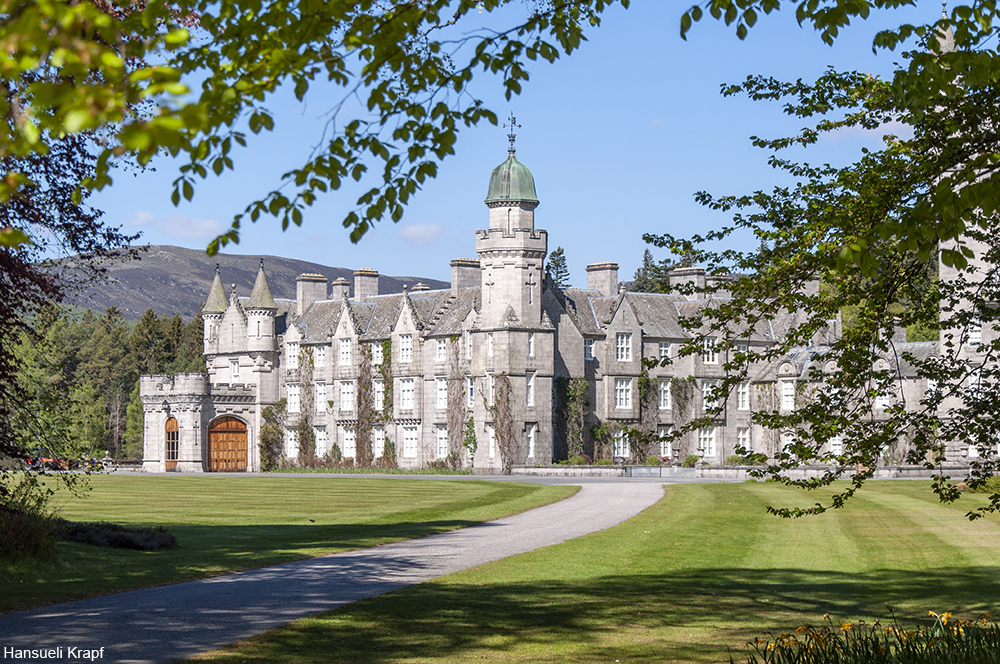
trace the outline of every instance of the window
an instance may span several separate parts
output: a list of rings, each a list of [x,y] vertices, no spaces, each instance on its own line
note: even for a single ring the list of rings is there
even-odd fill
[[[446,378],[436,378],[436,407],[439,409],[446,409],[448,405],[448,386]]]
[[[838,455],[843,454],[843,440],[841,436],[837,435],[832,437],[829,439],[830,449],[831,454]]]
[[[468,331],[464,333],[465,337],[466,349],[466,359],[471,361],[473,348],[472,335]]]
[[[372,358],[372,362],[373,366],[380,366],[383,362],[383,345],[378,342],[371,344]]]
[[[354,383],[353,381],[340,381],[340,410],[345,411],[353,411],[355,398]]]
[[[298,369],[299,353],[299,344],[296,342],[289,342],[286,346],[286,358],[289,370]]]
[[[624,362],[632,360],[631,341],[631,333],[618,333],[616,336],[616,360]]]
[[[660,360],[668,359],[670,356],[670,350],[671,344],[668,342],[659,342],[659,356]]]
[[[296,384],[289,384],[287,387],[287,409],[290,414],[298,413],[300,409],[300,386]]]
[[[973,443],[968,445],[968,455],[967,455],[969,459],[976,459],[980,457],[980,451],[979,446]]]
[[[328,450],[328,445],[327,430],[324,428],[315,428],[316,444],[316,456],[324,456]]]
[[[412,362],[412,335],[408,334],[404,335],[400,335],[400,342],[399,361],[402,363],[408,363]]]
[[[412,410],[414,407],[414,381],[411,377],[404,379],[400,379],[400,409],[405,410]]]
[[[256,336],[259,340],[262,336],[261,321],[257,320],[256,331]]]
[[[356,445],[356,436],[355,429],[351,428],[344,428],[344,442],[343,457],[348,458],[356,458],[357,454]]]
[[[446,361],[447,357],[447,339],[436,339],[436,361],[441,362]]]
[[[527,349],[529,357],[534,357],[534,348],[535,334],[529,332],[527,342]]]
[[[321,368],[325,366],[326,346],[316,346],[314,354],[314,362],[316,368]]]
[[[488,454],[491,459],[495,457],[496,453],[496,440],[495,431],[492,425],[486,425],[486,428],[488,436]]]
[[[669,410],[671,407],[671,385],[669,379],[660,380],[658,387],[658,408],[661,410]]]
[[[384,380],[373,380],[373,393],[374,409],[377,411],[384,411],[385,391]]]
[[[467,383],[467,407],[471,409],[475,406],[474,398],[475,390],[474,385],[475,383],[473,377],[467,377],[466,381]]]
[[[671,458],[673,454],[672,444],[668,437],[670,434],[670,427],[665,425],[660,425],[657,429],[657,435],[659,439],[659,456]]]
[[[628,409],[632,407],[631,402],[631,379],[627,378],[616,378],[614,383],[615,387],[615,409]]]
[[[715,438],[715,427],[707,427],[705,428],[699,429],[698,440],[698,448],[702,453],[703,456],[712,457],[716,457]]]
[[[982,342],[982,328],[981,321],[977,318],[969,322],[968,335],[968,343],[972,346],[979,346]]]
[[[750,386],[748,382],[744,382],[737,385],[737,410],[750,410]]]
[[[316,382],[316,402],[317,406],[321,411],[325,411],[328,407],[328,400],[326,390],[326,384],[321,382]]]
[[[339,342],[340,349],[339,358],[339,363],[341,367],[350,367],[352,360],[352,356],[351,339],[340,339]]]
[[[615,432],[613,439],[613,456],[618,457],[627,458],[629,455],[629,441],[628,437],[623,430],[620,429]]]
[[[743,448],[748,452],[752,451],[750,440],[750,429],[747,427],[739,427],[737,430],[737,446]]]
[[[536,428],[534,424],[527,424],[525,430],[525,444],[527,452],[527,457],[532,458],[534,457],[535,449],[535,430]]]
[[[385,431],[382,427],[372,429],[372,442],[373,458],[376,459],[383,456],[385,452]]]
[[[231,368],[231,383],[238,383],[240,380],[240,366],[238,360],[231,360],[230,364]]]
[[[534,407],[534,381],[535,377],[534,373],[528,373],[526,376],[526,407]]]
[[[880,410],[884,410],[890,407],[890,395],[886,393],[879,393],[875,398],[874,408]]]
[[[297,456],[298,452],[298,447],[297,438],[294,431],[290,429],[286,429],[284,433],[285,455],[289,458],[293,458]]]
[[[783,433],[781,438],[782,442],[782,450],[790,454],[792,453],[791,447],[795,444],[795,437],[794,433],[789,431]]]
[[[594,352],[594,339],[584,339],[584,357],[586,361],[592,361],[595,359]]]
[[[718,359],[716,351],[716,339],[709,337],[703,340],[702,360],[706,364],[714,365],[717,364]]]
[[[938,383],[936,379],[932,378],[928,378],[926,382],[926,393],[929,397],[935,395],[938,391]]]
[[[717,381],[702,381],[702,393],[703,401],[702,408],[704,414],[717,408],[716,389],[717,391]]]
[[[493,333],[487,333],[487,357],[493,357],[494,353],[494,340]]]
[[[494,375],[491,373],[487,373],[486,376],[485,397],[487,401],[487,406],[493,406],[494,400]]]
[[[446,426],[438,426],[436,429],[436,458],[441,459],[448,457],[448,432]]]
[[[417,426],[403,426],[403,451],[402,456],[405,458],[417,458]]]
[[[794,381],[783,381],[781,384],[781,410],[795,410],[795,393],[796,385]]]

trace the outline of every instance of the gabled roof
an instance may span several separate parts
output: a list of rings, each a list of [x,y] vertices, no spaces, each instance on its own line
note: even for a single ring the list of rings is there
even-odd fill
[[[368,299],[367,303],[374,306],[366,331],[362,336],[362,340],[368,341],[389,339],[397,321],[403,298],[403,294],[376,295]]]
[[[638,293],[625,293],[625,300],[631,308],[641,325],[644,336],[655,338],[687,338],[691,335],[683,329],[680,323],[676,303],[683,300],[682,296],[660,294]]]
[[[480,309],[481,288],[471,288],[462,291],[448,306],[441,314],[439,320],[427,332],[427,336],[450,336],[463,334],[463,325],[471,311]]]
[[[307,310],[293,322],[303,336],[303,341],[307,343],[321,343],[326,341],[331,333],[335,330],[341,316],[342,300],[321,300],[313,302]]]

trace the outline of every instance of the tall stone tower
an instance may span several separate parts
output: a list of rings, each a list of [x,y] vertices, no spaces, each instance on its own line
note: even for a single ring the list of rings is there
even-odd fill
[[[489,229],[476,231],[476,249],[479,256],[482,275],[482,320],[485,325],[494,326],[512,322],[512,315],[520,324],[537,326],[541,320],[541,287],[543,262],[547,252],[547,232],[534,229],[534,210],[539,205],[531,172],[515,158],[514,137],[512,126],[507,159],[492,171],[485,203],[489,209]]]
[[[202,310],[202,315],[204,323],[204,355],[213,355],[219,352],[218,344],[220,327],[228,302],[221,278],[219,264],[216,264],[216,273],[205,305]]]

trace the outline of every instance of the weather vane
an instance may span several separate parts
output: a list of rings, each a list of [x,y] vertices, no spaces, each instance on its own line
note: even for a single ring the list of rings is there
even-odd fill
[[[508,138],[510,142],[509,151],[512,155],[515,151],[514,145],[516,137],[514,130],[521,127],[521,125],[516,123],[516,119],[512,111],[509,118],[509,124],[504,124],[503,127],[511,129],[509,134],[508,132]]]

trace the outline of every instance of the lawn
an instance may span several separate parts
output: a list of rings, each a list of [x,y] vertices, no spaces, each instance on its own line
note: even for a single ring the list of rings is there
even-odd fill
[[[577,491],[576,487],[553,487],[516,483],[299,476],[245,477],[215,475],[163,477],[113,475],[90,477],[90,491],[81,499],[62,489],[53,500],[60,516],[75,521],[101,520],[124,524],[163,525],[178,537],[178,549],[144,552],[101,548],[61,542],[58,561],[38,570],[0,568],[0,611],[9,611],[125,590],[171,583],[429,535],[506,516],[559,500]]]
[[[766,514],[765,504],[809,504],[816,498],[776,484],[671,485],[660,503],[618,527],[555,546],[469,570],[296,622],[200,658],[227,663],[253,662],[713,662],[728,661],[727,649],[768,631],[789,631],[802,624],[819,624],[827,612],[837,620],[885,618],[887,604],[908,624],[927,619],[928,610],[953,612],[956,616],[973,617],[1000,605],[1000,520],[991,518],[969,523],[962,515],[984,498],[967,495],[955,506],[940,506],[925,482],[873,482],[846,509],[789,522]]]

